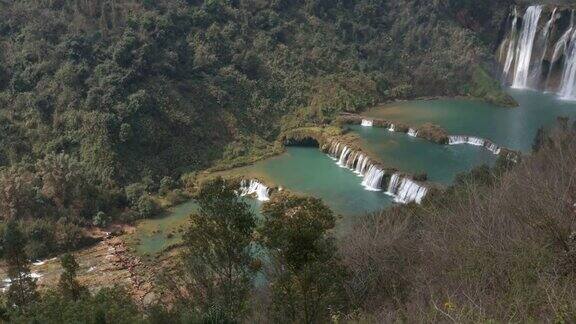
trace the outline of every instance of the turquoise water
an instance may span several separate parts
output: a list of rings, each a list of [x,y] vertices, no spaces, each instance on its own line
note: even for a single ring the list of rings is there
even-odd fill
[[[175,207],[165,216],[153,219],[147,219],[138,222],[134,233],[128,237],[128,241],[136,250],[141,255],[154,256],[173,245],[178,244],[182,242],[182,236],[189,224],[190,215],[198,211],[198,205],[192,200]],[[246,198],[245,201],[251,206],[252,210],[257,218],[261,218],[260,209],[262,203],[256,200]]]
[[[446,185],[451,184],[458,173],[466,172],[477,166],[484,165],[493,165],[498,157],[481,147],[469,145],[439,145],[423,139],[411,137],[403,133],[391,132],[383,128],[372,127],[350,126],[352,130],[361,136],[366,148],[378,156],[385,165],[391,167],[414,174],[427,173],[429,181]]]
[[[356,215],[381,209],[391,205],[392,200],[381,192],[365,191],[361,184],[362,179],[348,169],[341,168],[331,159],[316,148],[310,147],[288,147],[286,153],[277,157],[256,163],[244,172],[244,176],[259,175],[266,179],[271,179],[272,183],[285,187],[295,192],[320,198],[336,213],[347,216]]]
[[[498,144],[509,148],[529,152],[537,129],[542,126],[551,127],[558,116],[576,117],[576,103],[560,101],[551,95],[528,91],[509,90],[521,107],[513,108],[503,108],[480,102],[464,100],[442,100],[409,102],[367,111],[367,116],[402,122],[415,126],[428,122],[440,124],[452,135],[472,135],[489,139]],[[258,162],[250,166],[229,171],[231,175],[262,179],[266,183],[284,187],[295,192],[320,198],[336,213],[343,216],[338,225],[337,233],[343,233],[357,215],[380,210],[392,205],[392,199],[381,192],[365,191],[361,184],[362,179],[348,169],[341,168],[331,159],[316,148],[308,147],[289,147],[284,155]],[[483,148],[467,145],[443,146],[399,133],[392,133],[380,128],[364,128],[353,125],[352,129],[360,135],[369,150],[378,155],[386,165],[410,173],[427,173],[430,181],[449,185],[458,173],[465,172],[478,165],[495,163],[496,157]],[[174,209],[172,213],[164,218],[144,221],[138,224],[134,237],[138,251],[143,254],[153,255],[180,241],[190,213],[195,211],[196,206],[192,201]],[[255,212],[259,212],[260,202],[248,198]]]
[[[515,90],[511,89],[507,91],[519,102],[519,107],[513,108],[506,108],[498,107],[482,102],[466,100],[439,100],[406,102],[369,111],[364,115],[368,116],[402,122],[415,126],[428,122],[435,123],[442,126],[452,135],[473,135],[489,139],[501,146],[526,152],[530,151],[533,140],[538,128],[542,126],[549,127],[554,125],[557,116],[576,117],[576,103],[559,100],[555,95],[525,90]]]

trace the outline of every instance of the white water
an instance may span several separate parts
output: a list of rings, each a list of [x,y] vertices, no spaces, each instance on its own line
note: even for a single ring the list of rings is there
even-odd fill
[[[337,165],[344,168],[345,166],[346,168],[346,159],[350,153],[352,151],[346,146],[345,145],[340,155]]]
[[[360,176],[363,176],[366,171],[367,166],[369,163],[370,162],[368,157],[361,153],[356,163],[356,165],[354,171],[354,172]]]
[[[394,132],[395,130],[395,125],[394,124],[390,124],[390,126],[388,130],[391,132]]]
[[[371,120],[363,119],[361,123],[361,126],[366,127],[372,127],[373,125],[373,121]]]
[[[528,87],[528,78],[530,74],[530,67],[535,39],[539,20],[542,12],[543,6],[537,5],[539,6],[530,6],[527,10],[524,16],[523,24],[519,39],[515,57],[516,61],[516,65],[514,77],[512,85],[513,88],[524,89]]]
[[[504,66],[504,77],[507,81],[509,74],[514,58],[514,51],[516,47],[516,43],[517,25],[518,15],[517,8],[514,8],[514,16],[513,20],[510,34],[509,39],[508,49],[506,59]]]
[[[382,187],[382,180],[385,174],[385,172],[377,167],[373,165],[371,165],[366,173],[362,182],[362,185],[367,189],[365,190],[374,191],[380,191]]]
[[[418,131],[416,129],[410,128],[407,134],[412,137],[417,137],[418,133]]]
[[[573,32],[570,38],[570,43],[567,48],[565,59],[564,68],[561,81],[559,94],[562,100],[576,100],[576,32]]]
[[[465,144],[477,146],[481,146],[485,148],[494,154],[498,156],[501,152],[501,148],[495,144],[488,140],[482,138],[470,136],[457,135],[449,136],[449,145],[458,145]]]
[[[553,55],[551,60],[549,69],[545,86],[545,89],[548,89],[549,85],[549,82],[552,71],[555,64],[559,59],[561,55],[566,55],[568,42],[571,37],[573,29],[573,26],[570,26],[568,30],[561,36],[555,45]]]
[[[406,204],[411,202],[415,202],[419,205],[429,190],[425,187],[420,185],[413,180],[402,176],[397,173],[392,175],[386,194],[394,197],[394,201],[398,203]]]
[[[541,40],[542,54],[535,70],[533,78],[535,87],[539,86],[538,85],[538,81],[540,80],[542,72],[542,67],[545,59],[548,52],[548,42],[551,28],[556,19],[556,14],[557,8],[554,8],[549,20],[543,28]]]
[[[270,201],[269,192],[269,188],[257,180],[252,179],[248,181],[244,180],[241,181],[240,196],[249,196],[256,195],[257,200],[262,201]]]

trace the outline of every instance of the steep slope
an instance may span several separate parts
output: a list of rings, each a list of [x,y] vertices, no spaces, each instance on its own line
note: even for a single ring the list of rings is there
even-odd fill
[[[38,159],[49,153],[68,152],[110,179],[125,183],[144,176],[178,175],[183,169],[191,170],[204,168],[217,159],[229,160],[267,148],[267,143],[275,139],[281,129],[328,121],[340,111],[356,111],[380,101],[438,95],[473,95],[499,100],[497,84],[487,81],[482,64],[491,61],[492,34],[498,18],[489,18],[504,5],[498,1],[487,1],[480,5],[473,1],[377,1],[367,0],[345,1],[312,0],[158,1],[112,0],[78,1],[67,0],[13,1],[4,0],[0,20],[0,165],[8,165]]]

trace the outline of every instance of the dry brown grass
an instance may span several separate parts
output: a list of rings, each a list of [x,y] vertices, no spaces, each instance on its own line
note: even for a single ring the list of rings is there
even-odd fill
[[[510,322],[543,321],[572,321],[576,319],[576,228],[576,214],[574,205],[576,201],[576,130],[555,130],[545,145],[538,153],[522,162],[511,171],[501,174],[496,172],[491,176],[498,177],[487,186],[484,181],[470,181],[449,192],[449,199],[444,198],[419,206],[410,206],[367,216],[359,222],[342,248],[344,259],[353,274],[348,288],[353,301],[376,321],[401,320],[411,322],[473,322],[493,320]]]

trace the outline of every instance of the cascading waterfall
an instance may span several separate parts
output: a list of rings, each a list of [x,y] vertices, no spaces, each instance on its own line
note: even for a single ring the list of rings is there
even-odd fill
[[[576,101],[576,32],[574,10],[571,11],[570,24],[557,32],[559,37],[553,36],[554,26],[564,26],[562,17],[566,15],[567,10],[555,8],[551,11],[550,16],[539,32],[539,24],[544,8],[541,4],[528,7],[522,20],[522,26],[518,27],[519,21],[517,8],[512,14],[512,26],[501,46],[498,54],[503,65],[503,77],[505,81],[510,81],[512,87],[517,89],[536,88],[557,93],[561,100]],[[548,60],[547,71],[543,71],[546,62]],[[558,78],[552,75],[558,71]],[[552,39],[555,43],[550,44]]]
[[[392,175],[386,194],[394,197],[394,202],[406,204],[411,202],[415,202],[420,204],[428,191],[427,187],[422,186],[413,180],[406,177],[404,177],[397,173]]]
[[[418,133],[418,131],[416,129],[410,128],[407,134],[412,137],[417,137]]]
[[[559,94],[562,99],[567,100],[576,100],[576,32],[573,32],[570,38],[570,42],[567,48],[565,59],[564,67],[561,81]]]
[[[485,148],[494,154],[498,156],[501,152],[501,148],[492,142],[488,140],[482,138],[470,136],[458,135],[453,135],[448,138],[449,142],[447,143],[450,145],[458,145],[465,144],[477,146],[481,146]]]
[[[566,55],[568,42],[571,38],[573,28],[572,24],[567,31],[561,36],[555,45],[547,77],[545,85],[545,89],[549,89],[549,83],[554,64],[558,61],[561,55]]]
[[[519,36],[515,59],[516,65],[514,77],[512,85],[513,88],[524,89],[528,87],[528,80],[530,73],[530,66],[537,29],[539,20],[542,12],[543,6],[537,5],[539,6],[530,6],[525,13],[523,23],[522,30]]]
[[[389,129],[388,127],[388,131],[393,132],[395,131],[395,126],[394,124],[390,124]]]
[[[258,201],[270,201],[269,193],[270,189],[266,186],[257,180],[252,179],[248,181],[244,179],[241,181],[240,192],[240,196],[250,196],[255,195]]]
[[[554,8],[549,20],[543,28],[541,40],[542,54],[539,61],[537,62],[537,66],[535,70],[534,74],[531,78],[534,80],[534,84],[537,88],[538,84],[538,80],[540,79],[542,72],[542,67],[545,59],[548,52],[548,42],[551,28],[556,18],[556,14],[557,8]]]
[[[337,156],[336,160],[338,165],[349,169],[364,179],[361,183],[367,191],[380,191],[383,189],[386,171],[371,162],[368,156],[359,151],[354,151],[347,146],[334,141],[329,146],[328,151],[330,155]],[[413,202],[420,203],[423,198],[427,193],[428,189],[409,178],[396,173],[392,177],[388,186],[387,194],[394,197],[395,202],[400,203],[406,203]]]
[[[372,127],[373,125],[373,120],[371,120],[363,119],[361,122],[361,126],[366,127]]]
[[[354,172],[360,176],[363,176],[366,170],[367,165],[370,163],[369,158],[363,154],[361,152],[356,162]]]
[[[367,190],[372,191],[380,191],[382,187],[382,180],[385,174],[385,172],[374,165],[371,165],[366,173],[362,182],[362,184]]]
[[[342,151],[338,160],[337,165],[341,167],[346,167],[346,163],[345,165],[346,159],[351,152],[351,150],[346,146],[345,145]]]
[[[514,58],[514,53],[516,46],[517,23],[518,19],[518,14],[516,6],[514,9],[514,17],[512,23],[511,32],[510,32],[508,48],[506,59],[504,66],[504,70],[503,74],[506,81],[509,75],[509,74]]]

